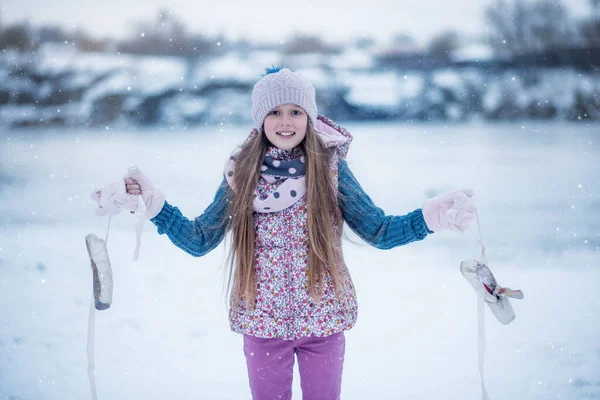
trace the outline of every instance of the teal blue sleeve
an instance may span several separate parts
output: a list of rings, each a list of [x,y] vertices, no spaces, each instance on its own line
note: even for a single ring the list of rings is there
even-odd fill
[[[433,232],[427,228],[421,209],[417,209],[403,216],[394,216],[386,215],[381,208],[376,206],[362,188],[350,170],[345,160],[339,160],[339,203],[343,218],[350,228],[359,236],[368,243],[379,249],[389,249],[423,239],[429,234]]]
[[[193,220],[184,217],[179,209],[166,202],[159,214],[150,220],[158,227],[158,234],[166,234],[175,245],[193,256],[198,257],[203,256],[218,246],[223,239],[226,233],[228,221],[225,221],[230,194],[227,182],[223,180],[216,194],[212,203],[206,209],[203,214],[197,217]]]

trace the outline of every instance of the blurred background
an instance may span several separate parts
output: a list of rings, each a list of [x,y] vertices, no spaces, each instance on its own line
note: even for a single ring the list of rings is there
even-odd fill
[[[420,207],[424,199],[462,187],[474,188],[490,267],[501,285],[523,290],[526,299],[512,302],[517,319],[504,327],[487,311],[486,383],[490,397],[515,400],[600,399],[600,38],[600,0],[400,0],[289,2],[227,0],[203,1],[117,0],[0,0],[0,400],[90,399],[86,353],[92,278],[84,237],[89,233],[106,236],[108,220],[95,215],[90,192],[123,178],[128,164],[137,164],[189,219],[201,214],[213,198],[229,155],[251,130],[251,90],[268,65],[282,65],[302,73],[315,84],[319,111],[355,135],[348,157],[350,168],[372,200],[388,214],[402,215]],[[226,242],[204,258],[193,258],[178,249],[150,223],[145,224],[139,262],[130,261],[135,245],[135,216],[123,213],[111,219],[108,246],[115,283],[112,308],[96,314],[95,340],[98,395],[100,399],[250,399],[241,336],[229,330],[224,291]],[[449,232],[435,233],[422,241],[383,252],[366,245],[345,227],[344,253],[360,301],[359,324],[348,332],[342,394],[344,400],[385,399],[473,399],[481,397],[477,360],[476,295],[459,271],[460,261],[480,257],[477,228],[462,236]],[[302,398],[297,372],[293,399]]]
[[[190,127],[201,124],[250,122],[250,93],[254,83],[269,65],[282,65],[302,72],[316,85],[320,112],[334,119],[355,120],[450,121],[531,119],[576,121],[600,119],[599,79],[600,55],[600,4],[598,0],[468,0],[460,5],[432,0],[410,1],[391,6],[379,0],[369,5],[323,1],[316,5],[227,1],[213,3],[175,2],[167,9],[158,2],[94,3],[63,1],[47,6],[40,0],[0,1],[0,119],[5,127],[168,126]]]

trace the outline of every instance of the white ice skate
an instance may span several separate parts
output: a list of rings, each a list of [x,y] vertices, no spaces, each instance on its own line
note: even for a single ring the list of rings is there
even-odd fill
[[[112,300],[113,284],[112,271],[105,241],[93,234],[88,234],[85,239],[93,273],[93,293],[95,301],[95,308],[98,310],[104,310],[110,307]]]
[[[507,325],[515,319],[515,314],[508,297],[523,299],[523,293],[519,290],[512,290],[508,288],[504,288],[499,285],[488,267],[483,263],[476,260],[468,260],[461,262],[460,267],[462,274],[476,291],[481,287],[483,288],[484,300],[500,323]]]

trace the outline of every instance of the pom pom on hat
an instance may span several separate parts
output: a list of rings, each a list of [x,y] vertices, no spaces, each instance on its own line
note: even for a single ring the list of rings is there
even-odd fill
[[[274,67],[266,68],[266,75],[255,84],[252,95],[252,115],[255,128],[260,131],[262,128],[264,120],[269,112],[276,107],[285,104],[293,104],[303,108],[314,126],[317,119],[317,109],[315,97],[315,90],[311,83],[301,75],[286,68]]]
[[[265,73],[263,76],[263,77],[269,74],[277,73],[278,72],[282,69],[283,69],[283,66],[279,66],[279,67],[273,65],[270,67],[265,68]]]

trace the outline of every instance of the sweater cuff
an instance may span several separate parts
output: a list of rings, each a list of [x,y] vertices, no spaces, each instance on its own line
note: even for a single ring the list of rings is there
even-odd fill
[[[170,228],[176,218],[177,211],[180,211],[177,207],[170,205],[166,200],[163,207],[159,213],[153,218],[150,221],[154,223],[158,228],[158,234],[164,234]]]
[[[429,234],[435,233],[428,228],[423,215],[422,209],[419,208],[412,212],[412,222],[413,228],[415,233],[419,239],[423,239]]]

